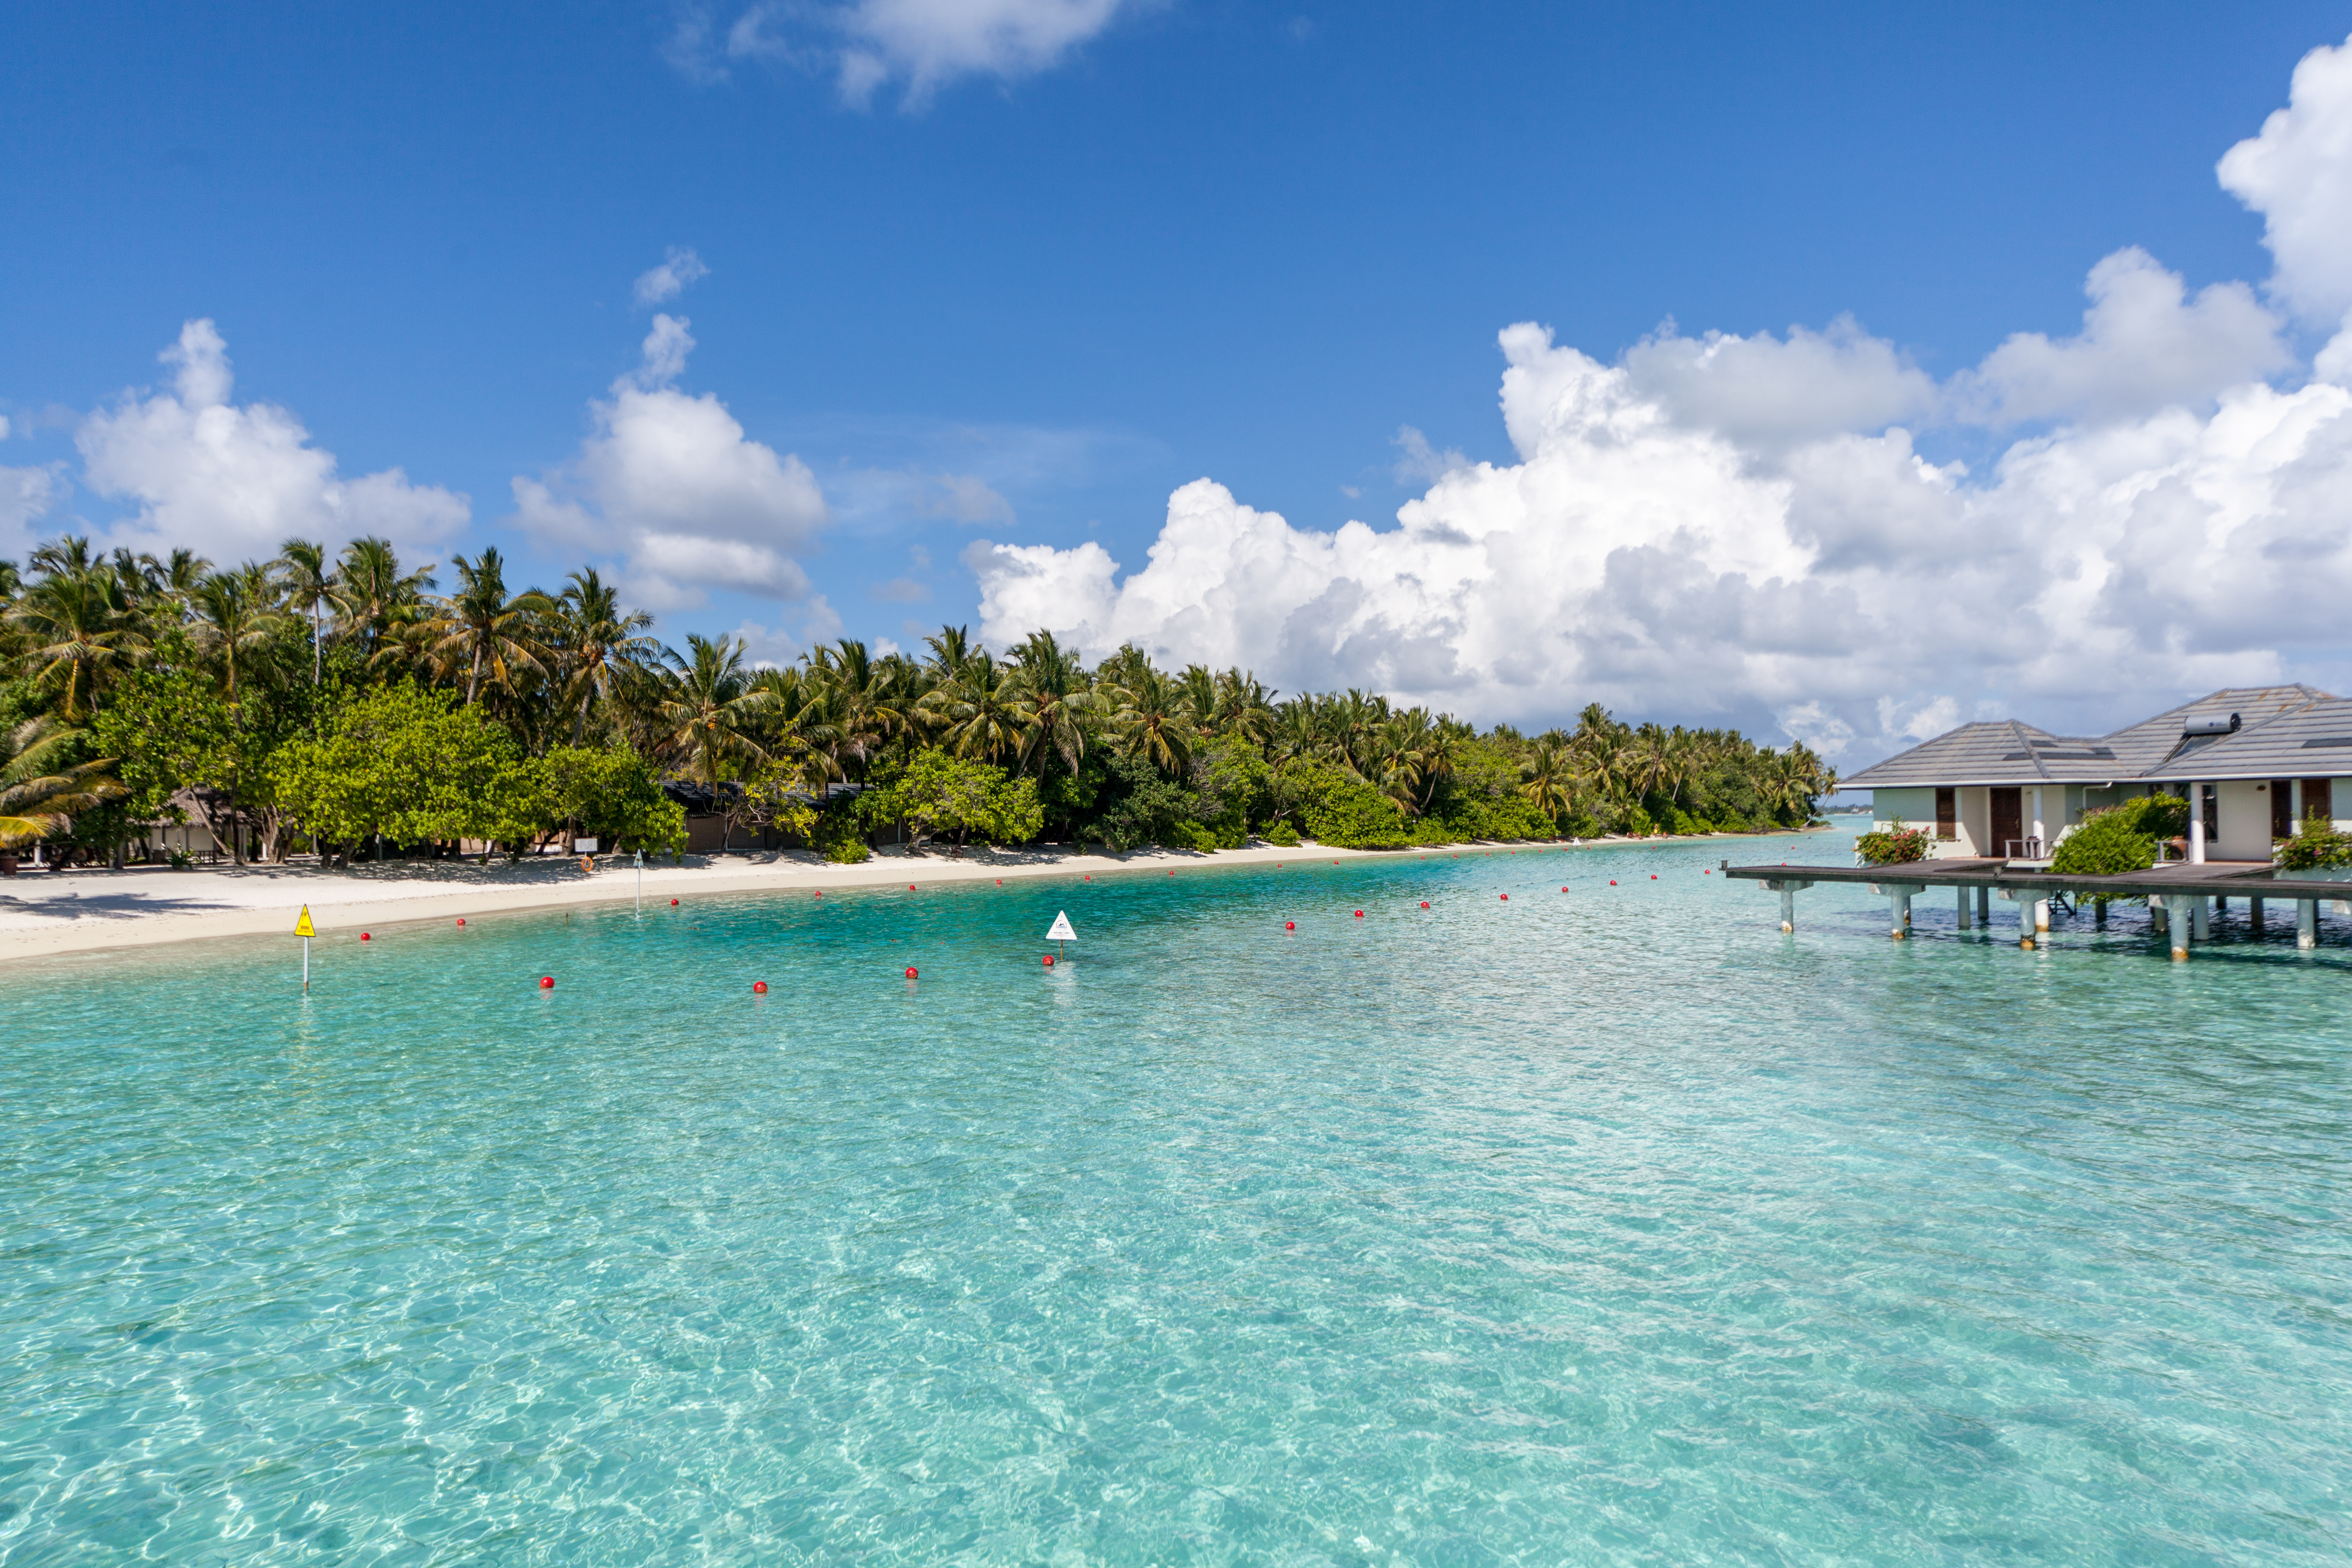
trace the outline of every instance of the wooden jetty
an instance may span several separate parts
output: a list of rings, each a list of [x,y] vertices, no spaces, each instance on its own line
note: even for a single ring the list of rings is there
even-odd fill
[[[1945,858],[1875,867],[1733,866],[1726,859],[1720,869],[1727,878],[1757,881],[1780,893],[1782,931],[1794,931],[1794,894],[1816,884],[1860,884],[1890,900],[1892,938],[1901,940],[1908,935],[1912,899],[1934,889],[1955,889],[1960,930],[1990,925],[1993,898],[2014,903],[2019,911],[2019,945],[2030,949],[2049,927],[2050,900],[2062,897],[2077,906],[2086,898],[2147,897],[2158,931],[2168,935],[2173,960],[2186,961],[2191,941],[2209,938],[2210,912],[2234,896],[2246,898],[2255,927],[2260,928],[2266,900],[2293,901],[2297,905],[2297,947],[2305,950],[2316,948],[2318,901],[2352,895],[2352,887],[2341,881],[2282,878],[2270,861],[2168,862],[2140,872],[2102,876],[2057,874],[2045,864],[1993,858]]]

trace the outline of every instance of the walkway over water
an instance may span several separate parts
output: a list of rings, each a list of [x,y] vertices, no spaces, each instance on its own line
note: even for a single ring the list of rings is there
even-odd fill
[[[2131,874],[2096,875],[2058,873],[2046,864],[1984,858],[1937,859],[1876,867],[1829,866],[1720,866],[1727,878],[1761,882],[1768,890],[1780,892],[1783,931],[1794,930],[1794,894],[1818,883],[1863,884],[1890,899],[1894,939],[1908,936],[1911,899],[1932,889],[1956,889],[1960,929],[1990,921],[1992,896],[2015,903],[2020,912],[2020,944],[2030,947],[2049,926],[2049,904],[2054,898],[2078,906],[2084,900],[2147,898],[2160,931],[2169,931],[2173,959],[2186,960],[2191,941],[2208,937],[2210,910],[2231,897],[2247,898],[2258,924],[2266,901],[2293,900],[2297,906],[2298,947],[2307,950],[2316,947],[2318,901],[2352,895],[2352,883],[2282,876],[2271,862],[2233,861],[2169,862]]]

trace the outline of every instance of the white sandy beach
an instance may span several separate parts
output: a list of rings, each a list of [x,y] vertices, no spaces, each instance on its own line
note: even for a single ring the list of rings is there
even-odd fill
[[[525,910],[629,900],[636,895],[636,872],[625,861],[602,860],[593,873],[583,873],[574,859],[550,858],[516,864],[396,862],[342,870],[291,866],[24,874],[0,881],[0,961],[224,936],[289,934],[306,903],[320,935],[427,920],[451,920]],[[770,890],[809,890],[1034,877],[1187,872],[1232,866],[1304,860],[1394,859],[1408,854],[1557,852],[1566,845],[1466,846],[1424,851],[1370,851],[1308,846],[1294,848],[1262,846],[1208,854],[1148,849],[1120,856],[1055,851],[968,849],[957,859],[941,851],[914,857],[887,849],[857,866],[828,864],[803,851],[687,858],[683,865],[647,863],[642,876],[647,901]]]

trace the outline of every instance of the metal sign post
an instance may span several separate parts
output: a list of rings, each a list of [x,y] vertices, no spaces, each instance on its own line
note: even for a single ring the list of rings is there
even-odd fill
[[[310,986],[310,942],[315,933],[314,926],[306,903],[299,911],[295,932],[303,942],[302,992],[307,995]]]
[[[1066,952],[1058,944],[1076,940],[1066,910],[1056,912],[1057,916],[1047,934],[1047,939],[1057,942],[1057,964]]]

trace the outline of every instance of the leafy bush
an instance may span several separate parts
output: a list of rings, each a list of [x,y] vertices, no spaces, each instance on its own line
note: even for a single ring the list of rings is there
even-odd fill
[[[1299,847],[1301,840],[1299,834],[1287,819],[1278,819],[1267,828],[1263,837],[1267,843],[1274,846],[1287,848]]]
[[[1306,836],[1328,846],[1366,848],[1403,848],[1413,843],[1413,834],[1397,803],[1358,776],[1330,764],[1295,761],[1285,764],[1276,777],[1277,799],[1287,797],[1305,819]]]
[[[2189,831],[2189,802],[2183,797],[2158,795],[2127,800],[2114,810],[2126,814],[2134,830],[2159,840],[2184,837]]]
[[[1898,816],[1892,823],[1889,829],[1874,831],[1859,836],[1855,847],[1857,857],[1864,866],[1879,866],[1911,863],[1926,859],[1931,851],[1934,840],[1927,829],[1906,826]]]
[[[936,833],[954,833],[960,842],[971,836],[992,844],[1022,842],[1037,836],[1045,817],[1034,779],[1010,779],[1000,767],[956,757],[938,748],[925,748],[885,784],[867,789],[859,798],[859,812],[869,824],[905,821],[917,839]]]
[[[2158,838],[2137,826],[2150,814],[2136,803],[2092,813],[2057,845],[2052,862],[2053,870],[2071,875],[2119,875],[2147,869],[2156,862]]]
[[[1181,819],[1173,824],[1171,836],[1171,847],[1188,848],[1202,854],[1212,853],[1223,847],[1215,831],[1209,826],[1189,819]]]
[[[871,850],[864,839],[856,836],[845,836],[836,837],[823,848],[824,858],[829,862],[838,864],[860,864],[871,858]]]
[[[2315,817],[2306,822],[2302,832],[2282,842],[2276,854],[2277,863],[2284,868],[2298,870],[2352,867],[2352,834],[2334,832],[2326,819]]]

